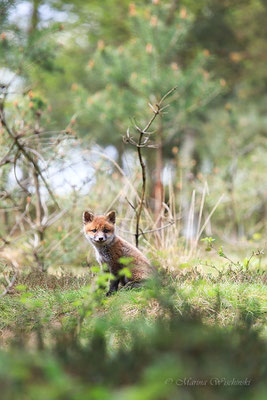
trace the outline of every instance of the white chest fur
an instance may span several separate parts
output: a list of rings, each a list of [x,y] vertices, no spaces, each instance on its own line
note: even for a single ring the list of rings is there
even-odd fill
[[[103,264],[103,262],[108,263],[112,261],[112,259],[111,255],[110,250],[107,246],[104,246],[98,249],[97,250],[99,254],[99,256],[102,262]]]
[[[105,264],[109,265],[111,263],[112,259],[110,251],[108,247],[108,246],[95,247],[94,245],[94,247],[97,261],[101,264],[101,265],[105,263]]]

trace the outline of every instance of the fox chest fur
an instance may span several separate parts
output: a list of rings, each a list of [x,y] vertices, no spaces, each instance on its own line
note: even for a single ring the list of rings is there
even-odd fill
[[[112,250],[113,250],[111,246],[101,246],[100,248],[94,247],[97,261],[102,265],[102,264],[106,264],[108,267],[110,272],[112,273],[116,272],[119,268],[119,264],[118,261],[114,255]]]

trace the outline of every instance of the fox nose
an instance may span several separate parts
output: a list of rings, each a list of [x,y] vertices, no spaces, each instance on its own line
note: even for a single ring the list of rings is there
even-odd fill
[[[97,240],[102,241],[105,239],[103,237],[98,237],[100,238]]]

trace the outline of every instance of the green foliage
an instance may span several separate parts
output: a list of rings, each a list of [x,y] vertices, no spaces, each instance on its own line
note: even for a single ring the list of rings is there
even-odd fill
[[[204,237],[206,238],[202,238],[201,241],[205,242],[206,246],[205,251],[211,251],[212,247],[213,247],[213,243],[215,240],[214,238],[210,237]]]
[[[121,257],[119,260],[120,263],[124,266],[119,272],[119,276],[125,276],[126,278],[130,278],[132,277],[131,268],[132,265],[131,264],[133,260],[133,258],[129,257]]]
[[[178,195],[183,180],[182,203],[187,204],[194,189],[200,194],[206,181],[212,190],[207,198],[207,208],[211,210],[219,193],[225,193],[224,200],[213,217],[219,230],[223,227],[226,236],[234,235],[252,240],[255,233],[262,234],[265,227],[262,221],[266,211],[263,182],[266,163],[263,144],[266,131],[265,102],[265,90],[266,72],[263,56],[265,52],[264,43],[266,6],[257,0],[249,2],[234,1],[230,8],[227,0],[211,2],[206,0],[197,3],[187,0],[176,3],[170,1],[148,2],[139,0],[135,4],[129,0],[97,2],[66,1],[29,1],[28,23],[22,24],[14,17],[21,1],[3,2],[2,25],[0,44],[1,65],[4,83],[15,73],[16,83],[25,98],[32,87],[34,95],[32,101],[23,101],[20,96],[12,95],[6,106],[11,119],[19,125],[21,117],[26,121],[37,112],[49,108],[49,114],[45,120],[45,129],[54,131],[64,129],[83,138],[83,144],[96,143],[106,147],[112,145],[117,149],[119,165],[130,146],[125,148],[121,140],[133,117],[140,124],[150,116],[147,102],[155,103],[161,95],[173,86],[178,87],[165,116],[156,127],[155,141],[161,146],[164,165],[172,172],[173,184]],[[154,180],[155,157],[153,149],[146,154],[149,172]],[[13,109],[13,99],[22,113],[16,117],[18,109]],[[164,182],[166,197],[169,191]],[[8,150],[8,146],[4,146],[3,153]],[[46,20],[46,11],[50,17]]]
[[[191,125],[197,124],[208,103],[220,92],[220,86],[205,69],[210,58],[200,52],[196,54],[194,59],[186,68],[180,60],[180,53],[187,44],[187,37],[192,21],[192,15],[184,19],[177,14],[172,23],[168,23],[169,7],[152,5],[144,10],[141,8],[136,10],[133,15],[129,14],[130,39],[119,46],[99,41],[96,49],[92,52],[86,68],[86,84],[79,85],[75,88],[78,99],[76,112],[84,110],[80,115],[81,129],[88,132],[88,125],[93,130],[97,129],[97,138],[92,138],[101,144],[106,144],[106,132],[113,132],[109,140],[110,144],[118,145],[121,140],[121,135],[125,133],[129,124],[129,118],[135,118],[141,125],[148,117],[144,112],[148,99],[149,92],[151,103],[155,102],[172,87],[177,86],[172,106],[169,110],[168,115],[160,122],[163,124],[164,140],[170,140],[174,137],[181,134],[181,126],[184,130],[190,121]],[[170,124],[177,127],[177,130],[168,135]]]

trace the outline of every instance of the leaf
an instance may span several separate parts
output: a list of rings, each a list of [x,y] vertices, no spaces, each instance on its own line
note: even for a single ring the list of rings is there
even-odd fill
[[[125,267],[119,271],[119,276],[125,276],[127,278],[131,278],[132,276],[132,274],[130,270],[128,269],[130,268]]]

